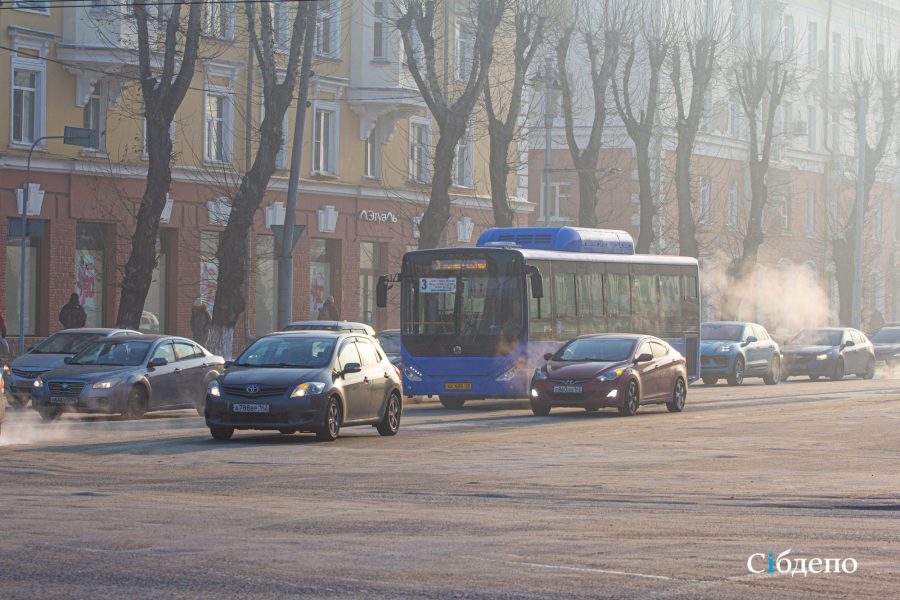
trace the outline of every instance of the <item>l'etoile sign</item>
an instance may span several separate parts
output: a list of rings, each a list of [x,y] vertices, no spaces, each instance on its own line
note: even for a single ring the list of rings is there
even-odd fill
[[[391,212],[379,212],[372,210],[364,210],[359,213],[359,220],[363,221],[379,223],[397,223],[398,221],[397,217]]]

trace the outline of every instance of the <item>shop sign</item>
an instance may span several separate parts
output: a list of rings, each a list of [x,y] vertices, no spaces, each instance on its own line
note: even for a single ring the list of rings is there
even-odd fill
[[[363,221],[379,223],[398,223],[398,218],[391,212],[379,212],[372,210],[364,210],[359,213],[359,220]]]

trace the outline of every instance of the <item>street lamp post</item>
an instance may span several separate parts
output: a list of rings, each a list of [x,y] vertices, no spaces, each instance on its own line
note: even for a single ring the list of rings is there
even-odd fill
[[[548,56],[545,60],[544,87],[545,103],[544,123],[545,129],[545,147],[544,186],[543,202],[544,226],[550,225],[552,183],[551,179],[552,167],[552,134],[555,118],[553,110],[554,92],[557,88],[554,75],[553,56]]]
[[[23,194],[21,228],[20,262],[20,278],[18,327],[19,325],[18,356],[25,353],[25,293],[27,274],[26,262],[28,211],[30,186],[30,176],[31,162],[34,150],[41,143],[47,140],[61,139],[65,144],[86,147],[95,147],[95,132],[90,129],[65,126],[63,136],[43,136],[35,139],[29,150],[26,166],[26,173]]]

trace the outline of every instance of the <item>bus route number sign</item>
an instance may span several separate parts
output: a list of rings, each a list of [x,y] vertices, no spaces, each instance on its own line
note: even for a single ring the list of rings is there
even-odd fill
[[[456,293],[456,278],[438,278],[422,277],[420,278],[419,291],[422,293]]]

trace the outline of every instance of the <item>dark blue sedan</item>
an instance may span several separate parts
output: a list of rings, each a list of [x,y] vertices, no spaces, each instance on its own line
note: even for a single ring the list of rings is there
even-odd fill
[[[763,327],[755,323],[743,322],[709,322],[701,325],[701,378],[706,385],[714,385],[721,379],[725,379],[729,385],[741,385],[746,377],[761,377],[767,385],[776,385],[781,379],[782,355],[777,344]]]

